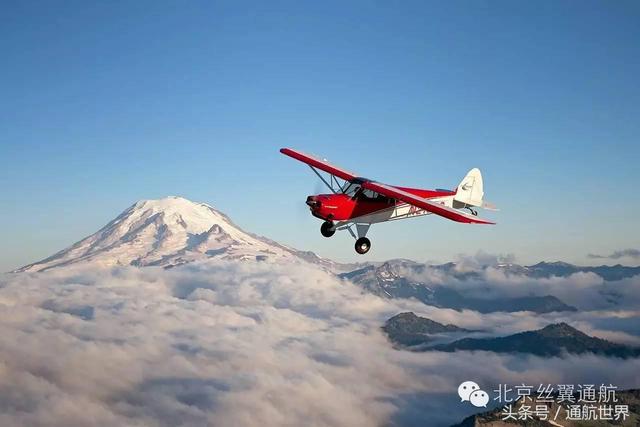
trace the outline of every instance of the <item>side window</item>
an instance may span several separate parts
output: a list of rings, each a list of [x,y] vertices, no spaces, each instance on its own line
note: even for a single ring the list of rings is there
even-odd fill
[[[373,191],[366,189],[367,190],[363,190],[360,194],[360,198],[364,200],[374,201],[377,200],[381,200],[383,196]]]
[[[360,186],[356,184],[349,184],[349,186],[345,189],[344,193],[350,196],[353,196],[360,188]]]

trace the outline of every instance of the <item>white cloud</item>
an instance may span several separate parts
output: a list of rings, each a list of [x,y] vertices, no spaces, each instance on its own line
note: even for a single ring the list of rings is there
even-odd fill
[[[636,260],[640,258],[640,249],[629,248],[627,249],[617,250],[608,255],[592,254],[586,255],[590,258],[595,259],[610,259],[617,260],[623,258],[627,258]]]
[[[448,425],[471,413],[460,407],[455,390],[460,381],[472,378],[491,384],[502,382],[583,381],[594,376],[626,387],[640,384],[640,362],[587,357],[545,360],[533,357],[496,355],[488,353],[416,353],[394,350],[378,328],[387,318],[401,311],[414,311],[440,321],[466,326],[483,325],[496,330],[525,329],[557,319],[553,315],[535,316],[530,313],[498,313],[483,315],[428,307],[414,301],[380,299],[311,266],[213,262],[190,265],[172,270],[124,268],[94,271],[86,269],[54,270],[47,273],[8,275],[0,278],[0,425],[27,426],[117,426],[232,425],[255,426],[288,425],[345,426],[400,424]],[[426,421],[423,408],[437,406]]]
[[[455,267],[454,272],[458,277],[433,267],[427,267],[423,270],[417,271],[404,267],[401,272],[412,281],[435,285],[441,285],[459,291],[468,297],[485,299],[508,297],[539,296],[552,295],[581,310],[618,310],[629,309],[636,310],[640,305],[640,275],[616,281],[605,281],[597,274],[590,272],[578,272],[566,277],[535,278],[513,273],[477,259],[490,260],[491,256],[484,254],[481,256],[461,258],[460,262]],[[474,275],[461,276],[460,273],[473,273]]]

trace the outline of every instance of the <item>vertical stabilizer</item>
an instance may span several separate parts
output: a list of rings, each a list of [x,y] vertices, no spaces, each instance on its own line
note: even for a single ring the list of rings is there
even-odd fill
[[[454,199],[454,207],[463,207],[467,205],[479,207],[483,206],[483,198],[484,194],[483,189],[483,182],[481,173],[478,168],[472,168],[467,174],[458,186]]]

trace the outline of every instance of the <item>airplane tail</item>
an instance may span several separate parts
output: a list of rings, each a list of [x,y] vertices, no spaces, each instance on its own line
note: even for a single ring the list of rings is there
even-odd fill
[[[491,209],[496,209],[492,205],[483,201],[484,192],[483,191],[483,181],[481,173],[478,168],[472,168],[467,174],[457,187],[453,205],[454,208],[462,208],[470,206]]]

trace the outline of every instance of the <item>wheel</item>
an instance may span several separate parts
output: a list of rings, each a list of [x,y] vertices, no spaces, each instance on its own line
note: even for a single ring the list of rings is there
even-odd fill
[[[332,229],[333,225],[333,223],[329,221],[325,221],[321,226],[320,230],[322,235],[327,238],[333,236],[335,233],[335,229]]]
[[[355,245],[355,249],[357,253],[362,254],[366,254],[369,250],[371,246],[371,243],[369,239],[365,237],[360,237],[362,238],[357,239]]]

